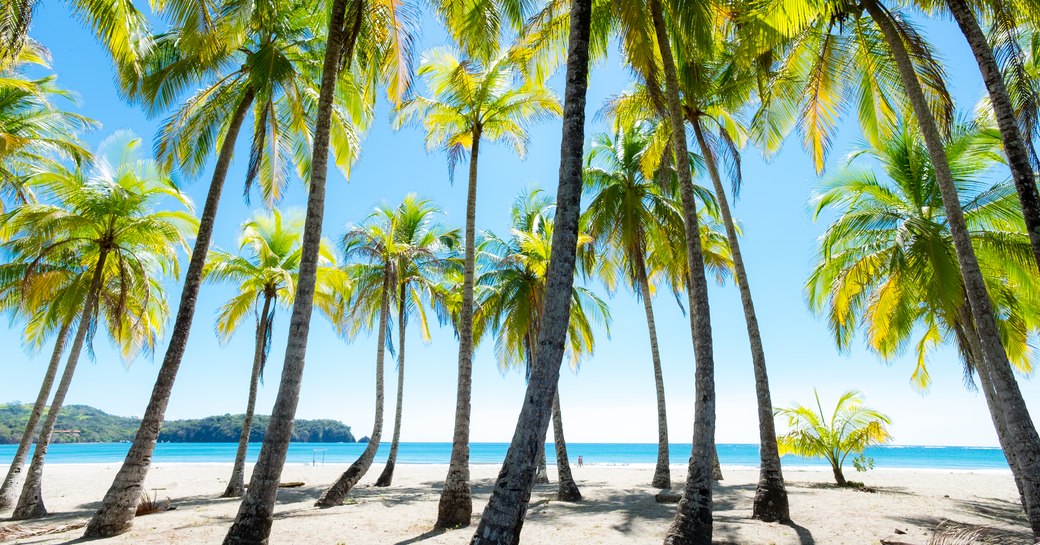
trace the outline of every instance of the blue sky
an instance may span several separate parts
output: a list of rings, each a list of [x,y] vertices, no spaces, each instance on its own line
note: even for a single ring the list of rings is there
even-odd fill
[[[861,340],[849,354],[838,354],[824,321],[808,312],[802,289],[811,264],[815,242],[825,225],[812,223],[807,202],[818,179],[796,138],[767,164],[751,149],[743,157],[745,187],[734,212],[744,227],[743,249],[767,355],[774,404],[808,403],[816,386],[827,404],[851,387],[862,391],[869,404],[891,416],[896,444],[997,445],[982,395],[965,389],[956,353],[948,348],[935,353],[929,362],[934,384],[926,394],[913,389],[909,381],[914,362],[910,355],[885,363],[863,349]],[[600,328],[595,353],[575,372],[564,370],[559,388],[570,442],[656,442],[656,411],[645,319],[640,302],[622,290],[610,302],[613,319],[610,339]],[[337,237],[348,223],[360,221],[379,203],[395,204],[410,191],[435,200],[445,211],[444,223],[462,227],[465,213],[465,183],[450,184],[444,154],[426,154],[421,132],[414,129],[391,130],[387,105],[382,103],[349,182],[334,172],[329,181],[325,221],[326,236]],[[107,56],[63,5],[48,1],[38,7],[31,35],[50,49],[60,85],[79,93],[78,111],[104,124],[85,138],[94,144],[117,129],[132,129],[149,145],[159,122],[119,99]],[[212,330],[217,308],[232,294],[229,288],[206,284],[201,291],[194,327],[166,417],[181,418],[240,412],[244,409],[253,338],[249,324],[226,345],[219,344]],[[336,418],[351,425],[358,436],[369,434],[374,407],[374,337],[361,337],[349,345],[336,337],[322,317],[314,316],[298,418]],[[736,287],[710,286],[718,397],[718,442],[750,443],[758,441],[753,380],[744,322]],[[414,328],[409,338],[402,441],[450,441],[454,411],[457,345],[451,331],[439,328],[425,347]],[[505,232],[510,201],[524,188],[556,189],[561,127],[558,122],[533,126],[526,160],[520,160],[504,145],[481,147],[477,228]],[[100,336],[95,343],[97,361],[80,367],[66,403],[91,405],[118,415],[141,415],[166,346],[126,366]],[[667,395],[670,437],[673,442],[690,441],[693,416],[693,361],[688,321],[669,295],[655,300]],[[472,440],[509,441],[525,387],[520,373],[500,374],[490,342],[479,348],[474,363]],[[984,92],[979,74],[961,34],[951,22],[937,21],[923,27],[946,65],[959,109],[970,110]],[[7,346],[0,400],[34,400],[50,347],[38,355],[19,349],[18,322],[0,330],[0,345]],[[244,134],[221,203],[215,239],[217,247],[233,250],[239,225],[251,212],[240,195],[247,153]],[[594,68],[588,98],[590,113],[629,85],[628,73],[615,54]],[[288,324],[287,310],[277,315],[267,383],[261,388],[257,411],[268,413],[274,398]],[[827,166],[837,165],[858,136],[854,122],[846,122]],[[1034,415],[1040,414],[1040,382],[1024,377],[1019,383]],[[185,180],[185,190],[201,208],[210,174],[208,169],[196,180]],[[443,33],[429,20],[415,51],[445,44]],[[306,196],[297,183],[281,207],[303,206]],[[167,281],[171,307],[179,300],[180,279]],[[607,129],[602,120],[589,116],[587,135]],[[386,385],[388,404],[396,384],[389,362]],[[562,95],[562,76],[556,76],[554,86]]]

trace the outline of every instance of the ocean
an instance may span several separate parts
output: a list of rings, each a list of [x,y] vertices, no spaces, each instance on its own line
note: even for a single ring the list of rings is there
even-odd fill
[[[1007,462],[1000,448],[927,446],[884,446],[867,449],[866,454],[874,459],[876,468],[963,470],[1008,470]],[[578,456],[582,456],[585,464],[612,465],[655,464],[657,444],[605,443],[569,443],[568,447],[571,463],[576,463]],[[159,443],[155,449],[154,463],[228,463],[234,460],[236,443]],[[120,463],[129,449],[129,443],[72,443],[51,445],[47,457],[48,463]],[[352,463],[365,448],[365,444],[321,443],[291,443],[286,461],[290,463]],[[447,464],[450,458],[451,443],[402,443],[399,448],[398,463],[423,464]],[[719,461],[726,466],[758,467],[758,446],[751,444],[718,444]],[[501,464],[508,447],[508,443],[471,443],[470,461],[474,464]],[[827,467],[825,460],[785,456],[782,461],[786,467]],[[690,444],[670,444],[670,461],[674,464],[685,464],[691,452]],[[17,445],[0,445],[0,465],[13,457]],[[385,443],[380,446],[376,461],[385,461],[390,445]],[[254,461],[261,445],[257,443],[250,446],[249,459]],[[555,456],[551,443],[547,449],[547,461],[554,464]],[[850,456],[846,463],[847,469],[852,469]]]

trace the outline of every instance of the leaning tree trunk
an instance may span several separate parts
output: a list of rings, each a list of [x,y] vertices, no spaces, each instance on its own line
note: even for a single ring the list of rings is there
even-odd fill
[[[232,116],[218,155],[186,275],[177,315],[166,353],[134,441],[100,507],[90,520],[85,531],[85,537],[94,538],[108,537],[124,533],[131,528],[161,426],[188,340],[207,254],[211,240],[221,193],[224,185],[238,134],[254,98],[254,93],[250,88],[242,98]]]
[[[536,357],[512,441],[492,493],[472,540],[471,545],[512,545],[518,542],[528,505],[536,469],[537,450],[542,449],[556,392],[565,345],[574,277],[582,185],[582,167],[586,96],[588,82],[591,0],[572,0],[571,4],[561,154],[555,223],[551,246],[552,250],[546,277],[546,295]]]
[[[259,379],[265,359],[268,330],[271,325],[268,318],[273,295],[265,293],[264,304],[256,332],[256,341],[246,409],[231,477],[222,497],[240,497],[244,492],[244,471],[252,423],[254,415]]]
[[[250,484],[241,504],[235,520],[224,540],[224,544],[266,544],[273,524],[273,513],[279,482],[286,457],[297,407],[304,368],[310,321],[312,314],[322,228],[333,101],[342,59],[348,67],[364,11],[364,0],[357,0],[355,16],[347,45],[347,31],[344,27],[347,0],[333,0],[316,115],[309,190],[298,280],[279,389],[264,441],[251,477]]]
[[[473,342],[474,275],[475,267],[475,221],[478,161],[481,128],[478,124],[473,134],[470,158],[466,216],[464,270],[461,307],[457,326],[459,335],[458,371],[456,408],[452,448],[448,471],[439,501],[436,528],[455,528],[469,526],[472,515],[472,499],[469,480],[469,441],[471,406]]]
[[[691,329],[695,355],[695,415],[692,453],[685,488],[673,522],[663,542],[669,545],[709,545],[712,540],[712,511],[713,457],[715,450],[715,396],[713,351],[707,285],[690,167],[676,71],[660,0],[650,0],[649,5],[657,42],[663,62],[669,119],[673,128],[672,141],[678,172],[685,232]]]
[[[712,182],[724,223],[746,322],[754,372],[760,436],[760,472],[753,505],[753,517],[767,522],[786,521],[790,518],[788,498],[782,472],[777,440],[763,344],[754,305],[734,223],[714,156],[705,139],[699,118],[694,118],[692,122],[696,138]]]
[[[1016,121],[1015,113],[999,66],[996,61],[994,54],[969,4],[964,0],[946,0],[951,12],[966,38],[979,67],[990,98],[1016,189],[1018,193],[1029,238],[1038,268],[1040,268],[1040,198],[1026,146]]]
[[[99,254],[76,332],[64,370],[38,438],[31,463],[19,499],[12,515],[12,520],[22,520],[39,518],[47,515],[42,494],[42,481],[44,464],[52,433],[73,377],[92,319],[102,285],[105,265],[109,250],[102,247]]]
[[[58,333],[53,352],[37,397],[22,435],[13,460],[10,466],[0,491],[0,511],[5,511],[13,507],[18,498],[18,491],[22,484],[22,470],[39,423],[55,380],[68,333],[71,326],[71,322],[66,322],[61,327]]]
[[[656,389],[658,436],[658,448],[657,461],[654,474],[652,479],[651,486],[663,489],[671,488],[671,483],[669,461],[669,448],[667,424],[666,404],[663,375],[651,295],[644,257],[641,251],[634,256],[636,269],[638,287],[643,304],[648,327],[653,369]]]
[[[321,496],[314,505],[318,507],[330,507],[341,505],[349,492],[355,486],[371,467],[380,444],[383,424],[384,392],[384,360],[386,345],[386,330],[388,326],[390,291],[392,285],[390,271],[385,270],[381,294],[380,315],[378,324],[376,370],[376,392],[374,422],[373,429],[368,443],[360,456]]]
[[[384,468],[374,486],[387,487],[391,485],[395,468],[399,445],[402,414],[405,353],[406,313],[405,308],[406,284],[402,281],[398,302],[398,359],[397,363],[398,369],[396,407],[394,428],[390,451]]]
[[[841,466],[836,464],[832,463],[832,472],[837,485],[840,487],[844,487],[848,485],[843,473]]]
[[[924,138],[939,186],[973,318],[983,351],[980,373],[988,373],[1005,419],[1007,439],[1004,443],[1014,451],[1008,457],[1013,460],[1012,469],[1021,480],[1025,494],[1027,515],[1034,534],[1040,538],[1040,439],[1031,419],[1001,340],[994,312],[972,243],[939,131],[928,105],[899,31],[887,10],[874,0],[866,0],[863,5],[880,28],[892,53]]]
[[[557,499],[561,501],[580,501],[582,496],[573,478],[568,458],[566,443],[563,430],[562,413],[560,406],[558,389],[553,401],[552,413],[553,430],[559,482]]]

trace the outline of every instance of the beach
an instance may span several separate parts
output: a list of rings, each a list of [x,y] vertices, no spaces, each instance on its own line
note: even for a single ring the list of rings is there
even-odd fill
[[[715,543],[731,545],[874,545],[889,537],[908,543],[926,544],[932,528],[943,520],[995,526],[1029,535],[1010,470],[877,469],[864,474],[846,467],[847,478],[862,482],[873,491],[835,488],[829,469],[798,467],[785,470],[793,524],[764,523],[750,518],[757,471],[747,467],[723,466],[724,477],[715,490]],[[383,467],[376,463],[342,506],[322,510],[311,506],[322,490],[347,468],[347,464],[314,465],[295,463],[286,465],[281,482],[301,481],[302,487],[280,489],[270,543],[295,544],[466,544],[472,536],[473,527],[446,531],[433,530],[440,488],[447,468],[441,464],[398,464],[393,485],[387,489],[371,486]],[[675,504],[658,504],[649,485],[654,467],[644,464],[618,465],[588,465],[572,468],[584,499],[576,504],[554,501],[555,485],[535,485],[521,541],[534,544],[660,544],[675,512]],[[145,482],[150,495],[172,500],[175,510],[138,517],[131,531],[102,543],[134,544],[219,543],[233,520],[240,501],[219,498],[230,472],[230,463],[156,463]],[[51,517],[18,525],[24,528],[49,527],[85,522],[108,487],[118,467],[117,463],[77,464],[48,464],[44,484],[45,501]],[[474,525],[485,504],[500,466],[484,464],[471,466],[474,497]],[[81,536],[81,528],[62,533],[19,539],[12,543],[50,544],[65,543]],[[685,465],[672,465],[673,485],[680,491],[686,472]],[[3,518],[0,527],[16,525]],[[555,479],[555,466],[549,466],[550,478]]]

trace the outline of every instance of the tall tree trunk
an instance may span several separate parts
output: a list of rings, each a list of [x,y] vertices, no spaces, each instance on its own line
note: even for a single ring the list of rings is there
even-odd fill
[[[537,462],[536,475],[534,481],[535,484],[549,484],[550,482],[547,471],[547,463],[545,451],[545,445],[546,441],[543,440],[543,446],[537,453]]]
[[[1016,189],[1018,193],[1029,238],[1038,268],[1040,268],[1040,198],[1026,146],[1016,121],[1015,113],[1003,78],[993,52],[969,4],[964,0],[946,0],[949,8],[962,32],[965,36],[979,67],[991,101]]]
[[[66,321],[61,327],[58,333],[53,351],[42,383],[37,397],[22,435],[13,460],[9,468],[0,491],[0,511],[5,511],[13,507],[18,498],[18,492],[21,488],[23,478],[22,471],[40,420],[47,403],[57,372],[71,323]]]
[[[725,479],[722,472],[717,449],[717,444],[712,454],[712,477],[714,481],[721,481]]]
[[[246,408],[231,477],[222,497],[240,497],[244,492],[244,471],[252,423],[254,416],[259,379],[264,363],[266,347],[266,341],[270,325],[268,317],[273,296],[265,293],[264,302],[260,319],[257,324],[255,349]]]
[[[582,185],[582,167],[586,97],[589,66],[590,0],[572,0],[571,4],[560,168],[554,231],[551,243],[551,255],[546,277],[546,296],[542,312],[543,320],[538,339],[537,354],[512,441],[490,498],[472,540],[471,545],[511,545],[518,542],[528,505],[536,469],[537,449],[542,449],[556,392],[565,345],[574,277]]]
[[[42,483],[44,464],[52,433],[73,377],[91,322],[101,289],[105,265],[109,250],[102,246],[99,253],[77,329],[66,364],[40,433],[19,499],[12,515],[12,520],[22,520],[39,518],[47,515],[42,494]]]
[[[211,241],[220,197],[233,154],[236,139],[254,98],[254,92],[250,89],[244,95],[234,111],[218,155],[187,271],[176,318],[168,347],[134,441],[124,461],[105,496],[100,507],[90,520],[85,531],[85,537],[94,538],[109,537],[126,532],[131,528],[161,426],[188,340],[206,258]]]
[[[477,124],[472,139],[467,196],[464,268],[462,299],[458,325],[459,340],[457,393],[453,441],[448,471],[439,501],[436,528],[455,528],[469,526],[472,513],[472,499],[469,480],[469,441],[471,406],[473,339],[474,278],[475,264],[475,222],[478,162],[481,127]]]
[[[693,441],[693,452],[690,458],[688,475],[675,518],[664,540],[667,545],[710,545],[712,536],[712,513],[713,457],[715,450],[715,396],[713,350],[707,285],[690,167],[676,70],[660,0],[650,0],[649,7],[658,46],[663,62],[669,119],[673,128],[672,139],[678,173],[686,241],[691,332],[694,346],[696,371],[695,414]]]
[[[714,155],[706,141],[699,118],[694,118],[692,122],[696,138],[712,182],[724,223],[733,261],[735,275],[740,294],[748,334],[754,373],[760,437],[760,472],[753,505],[753,517],[767,522],[786,521],[790,518],[788,499],[782,472],[777,440],[764,350],[756,313],[734,223]]]
[[[1009,457],[1015,459],[1011,469],[1017,472],[1024,488],[1027,513],[1034,535],[1040,538],[1040,439],[1034,426],[1001,341],[994,312],[974,250],[938,128],[929,108],[900,34],[886,9],[874,0],[867,0],[862,4],[880,28],[892,53],[924,138],[939,186],[973,318],[983,351],[980,373],[988,373],[1004,415],[1008,437],[1004,444],[1015,451]]]
[[[641,251],[634,256],[639,290],[647,321],[656,391],[658,435],[658,448],[657,461],[654,474],[652,479],[651,486],[663,489],[671,488],[671,482],[669,460],[669,446],[667,424],[666,403],[663,376],[656,327],[648,278],[644,257]]]
[[[273,513],[279,482],[291,436],[304,368],[310,321],[312,314],[323,219],[332,109],[336,86],[342,60],[349,66],[364,10],[364,0],[355,0],[356,11],[348,42],[344,25],[347,0],[333,0],[317,108],[313,144],[310,182],[298,280],[279,389],[263,444],[251,477],[250,484],[241,504],[235,520],[224,540],[224,544],[266,544],[273,524]]]
[[[562,416],[559,399],[558,387],[552,405],[552,412],[553,430],[559,482],[557,499],[561,501],[579,501],[583,498],[574,480],[569,462],[563,427]]]
[[[384,392],[384,360],[386,348],[386,337],[389,315],[390,290],[393,284],[390,271],[385,269],[381,295],[380,315],[378,323],[376,369],[376,391],[374,423],[369,442],[360,456],[321,496],[314,505],[318,507],[331,507],[341,505],[349,492],[370,469],[380,444],[383,424]]]
[[[401,288],[398,295],[398,358],[397,365],[398,369],[395,417],[394,428],[390,451],[384,468],[374,486],[385,487],[391,486],[395,467],[399,444],[402,415],[405,354],[405,339],[407,314],[405,310],[405,300],[407,283],[401,281]]]

